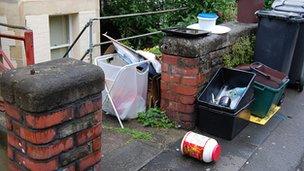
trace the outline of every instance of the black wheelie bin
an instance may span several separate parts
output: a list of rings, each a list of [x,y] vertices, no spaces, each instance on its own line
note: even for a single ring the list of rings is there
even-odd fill
[[[259,19],[259,23],[256,37],[256,44],[254,58],[254,62],[260,62],[274,69],[282,72],[288,75],[291,67],[293,56],[297,41],[299,30],[301,24],[304,20],[299,14],[295,13],[290,13],[278,11],[270,10],[261,10],[257,12]]]
[[[298,35],[297,41],[294,52],[291,66],[289,74],[290,84],[296,86],[299,92],[303,92],[304,80],[304,24],[300,24],[300,29]],[[277,11],[286,12],[290,12],[295,13],[301,15],[304,19],[304,0],[276,0],[272,5],[273,10]]]

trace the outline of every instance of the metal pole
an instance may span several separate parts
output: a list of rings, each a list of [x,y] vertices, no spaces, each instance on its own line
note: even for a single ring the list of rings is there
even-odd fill
[[[0,23],[0,26],[2,26],[15,29],[26,30],[31,30],[28,28],[23,26],[19,26],[11,25],[3,23]]]
[[[63,58],[66,58],[69,53],[71,50],[75,45],[78,41],[87,28],[89,27],[90,23],[89,21],[78,35],[77,37],[72,44],[68,49],[66,53],[64,54]]]
[[[124,18],[128,17],[143,16],[147,15],[160,14],[165,13],[178,11],[183,10],[189,9],[187,7],[183,7],[181,8],[172,9],[164,10],[157,11],[147,12],[139,13],[125,14],[119,15],[109,16],[105,16],[97,18],[92,19],[94,20],[102,20],[111,19]]]
[[[93,62],[93,24],[92,20],[90,20],[89,35],[89,44],[90,54],[89,52],[90,60],[91,65]]]
[[[117,41],[121,41],[133,39],[144,37],[153,35],[162,33],[162,31],[157,31],[153,32],[144,34],[137,35],[124,38],[118,39],[115,40]],[[106,44],[112,43],[112,41],[105,41],[107,42],[102,42],[94,45],[93,47],[95,47]]]

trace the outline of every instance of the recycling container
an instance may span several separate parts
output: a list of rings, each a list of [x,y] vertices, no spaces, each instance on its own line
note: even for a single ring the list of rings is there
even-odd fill
[[[228,140],[232,140],[236,135],[248,125],[248,121],[250,117],[250,112],[248,112],[248,108],[252,102],[253,94],[253,88],[252,88],[255,77],[255,74],[250,72],[234,69],[220,68],[203,91],[199,95],[197,100],[197,104],[199,112],[198,119],[198,128],[208,133]],[[233,89],[239,87],[246,87],[246,91],[242,94],[237,104],[235,109],[230,109],[232,108],[222,106],[212,103],[212,94],[219,94],[223,86],[228,86],[228,89]]]
[[[284,98],[284,93],[286,88],[289,81],[288,76],[285,74],[281,72],[275,70],[261,63],[254,63],[252,64],[239,67],[239,69],[250,71],[256,73],[256,77],[254,83],[254,100],[251,106],[250,107],[251,114],[257,116],[261,118],[264,118],[268,113],[271,108],[272,105],[281,105],[282,102]]]
[[[291,67],[293,56],[296,45],[301,23],[303,22],[303,18],[299,14],[293,13],[289,13],[271,10],[260,10],[257,14],[259,18],[259,23],[256,38],[256,42],[254,58],[254,62],[260,62],[274,69],[282,72],[288,75]]]
[[[231,140],[238,134],[249,124],[250,114],[249,107],[252,101],[249,101],[245,106],[237,111],[232,113],[226,112],[224,110],[216,109],[202,105],[197,106],[199,110],[198,121],[198,128],[203,131],[207,132],[209,134],[222,138],[229,140]]]
[[[263,9],[264,5],[264,0],[238,0],[237,4],[238,6],[237,21],[243,23],[257,23],[258,21],[258,19],[256,15],[255,14],[256,11]]]
[[[294,51],[293,58],[289,74],[290,84],[295,85],[297,86],[299,92],[303,92],[304,80],[304,24],[301,24],[300,27],[297,40],[296,47]],[[276,0],[272,5],[272,7],[275,11],[292,12],[299,14],[303,17],[304,15],[304,1],[302,0]]]
[[[240,70],[236,69],[220,68],[205,88],[200,94],[198,98],[197,102],[199,105],[206,106],[211,108],[225,111],[231,113],[235,113],[246,105],[248,104],[248,102],[252,100],[253,94],[253,85],[255,77],[255,74],[250,72]],[[225,107],[212,103],[212,96],[217,96],[220,92],[222,90],[223,86],[227,86],[227,89],[233,89],[238,87],[242,87],[246,88],[245,92],[241,95],[241,97],[237,103],[235,108]]]

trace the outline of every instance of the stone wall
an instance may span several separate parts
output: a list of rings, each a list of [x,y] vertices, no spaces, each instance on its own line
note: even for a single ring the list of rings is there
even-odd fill
[[[209,80],[216,70],[223,66],[223,60],[222,55],[230,51],[230,47],[241,37],[254,34],[257,26],[256,24],[244,24],[233,22],[223,24],[232,29],[229,33],[221,35],[212,34],[206,37],[192,39],[170,36],[166,36],[163,40],[161,48],[163,53],[162,62],[161,94],[161,108],[165,110],[169,118],[177,123],[182,127],[188,129],[194,128],[196,121],[196,116],[195,103],[197,95],[200,91],[205,83]]]
[[[9,71],[4,73],[0,80],[0,86],[3,93],[5,111],[6,115],[7,140],[8,144],[7,149],[10,170],[74,170],[81,171],[90,169],[95,170],[100,170],[101,151],[102,115],[102,97],[101,92],[104,87],[104,75],[102,71],[99,67],[79,61],[71,59],[62,59],[36,65]]]

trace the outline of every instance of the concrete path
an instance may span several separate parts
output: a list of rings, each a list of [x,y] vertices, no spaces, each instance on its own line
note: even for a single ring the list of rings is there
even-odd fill
[[[270,170],[278,171],[283,170],[304,170],[304,93],[300,94],[292,90],[288,90],[286,99],[281,111],[271,119],[266,126],[251,124],[245,129],[233,140],[229,141],[214,137],[222,144],[223,152],[221,158],[217,163],[206,164],[190,158],[182,156],[180,152],[180,143],[183,135],[175,135],[176,141],[164,147],[160,147],[155,144],[147,142],[140,142],[134,141],[123,147],[104,155],[105,169],[111,164],[111,170],[154,170],[192,170],[225,170],[229,171],[234,170],[259,170],[257,171]],[[132,158],[132,167],[125,165],[121,165],[121,163],[129,163]],[[121,156],[120,160],[115,161],[113,156]],[[134,158],[132,153],[143,156]],[[208,135],[208,134],[197,131],[196,132]],[[124,155],[127,159],[121,159]]]

